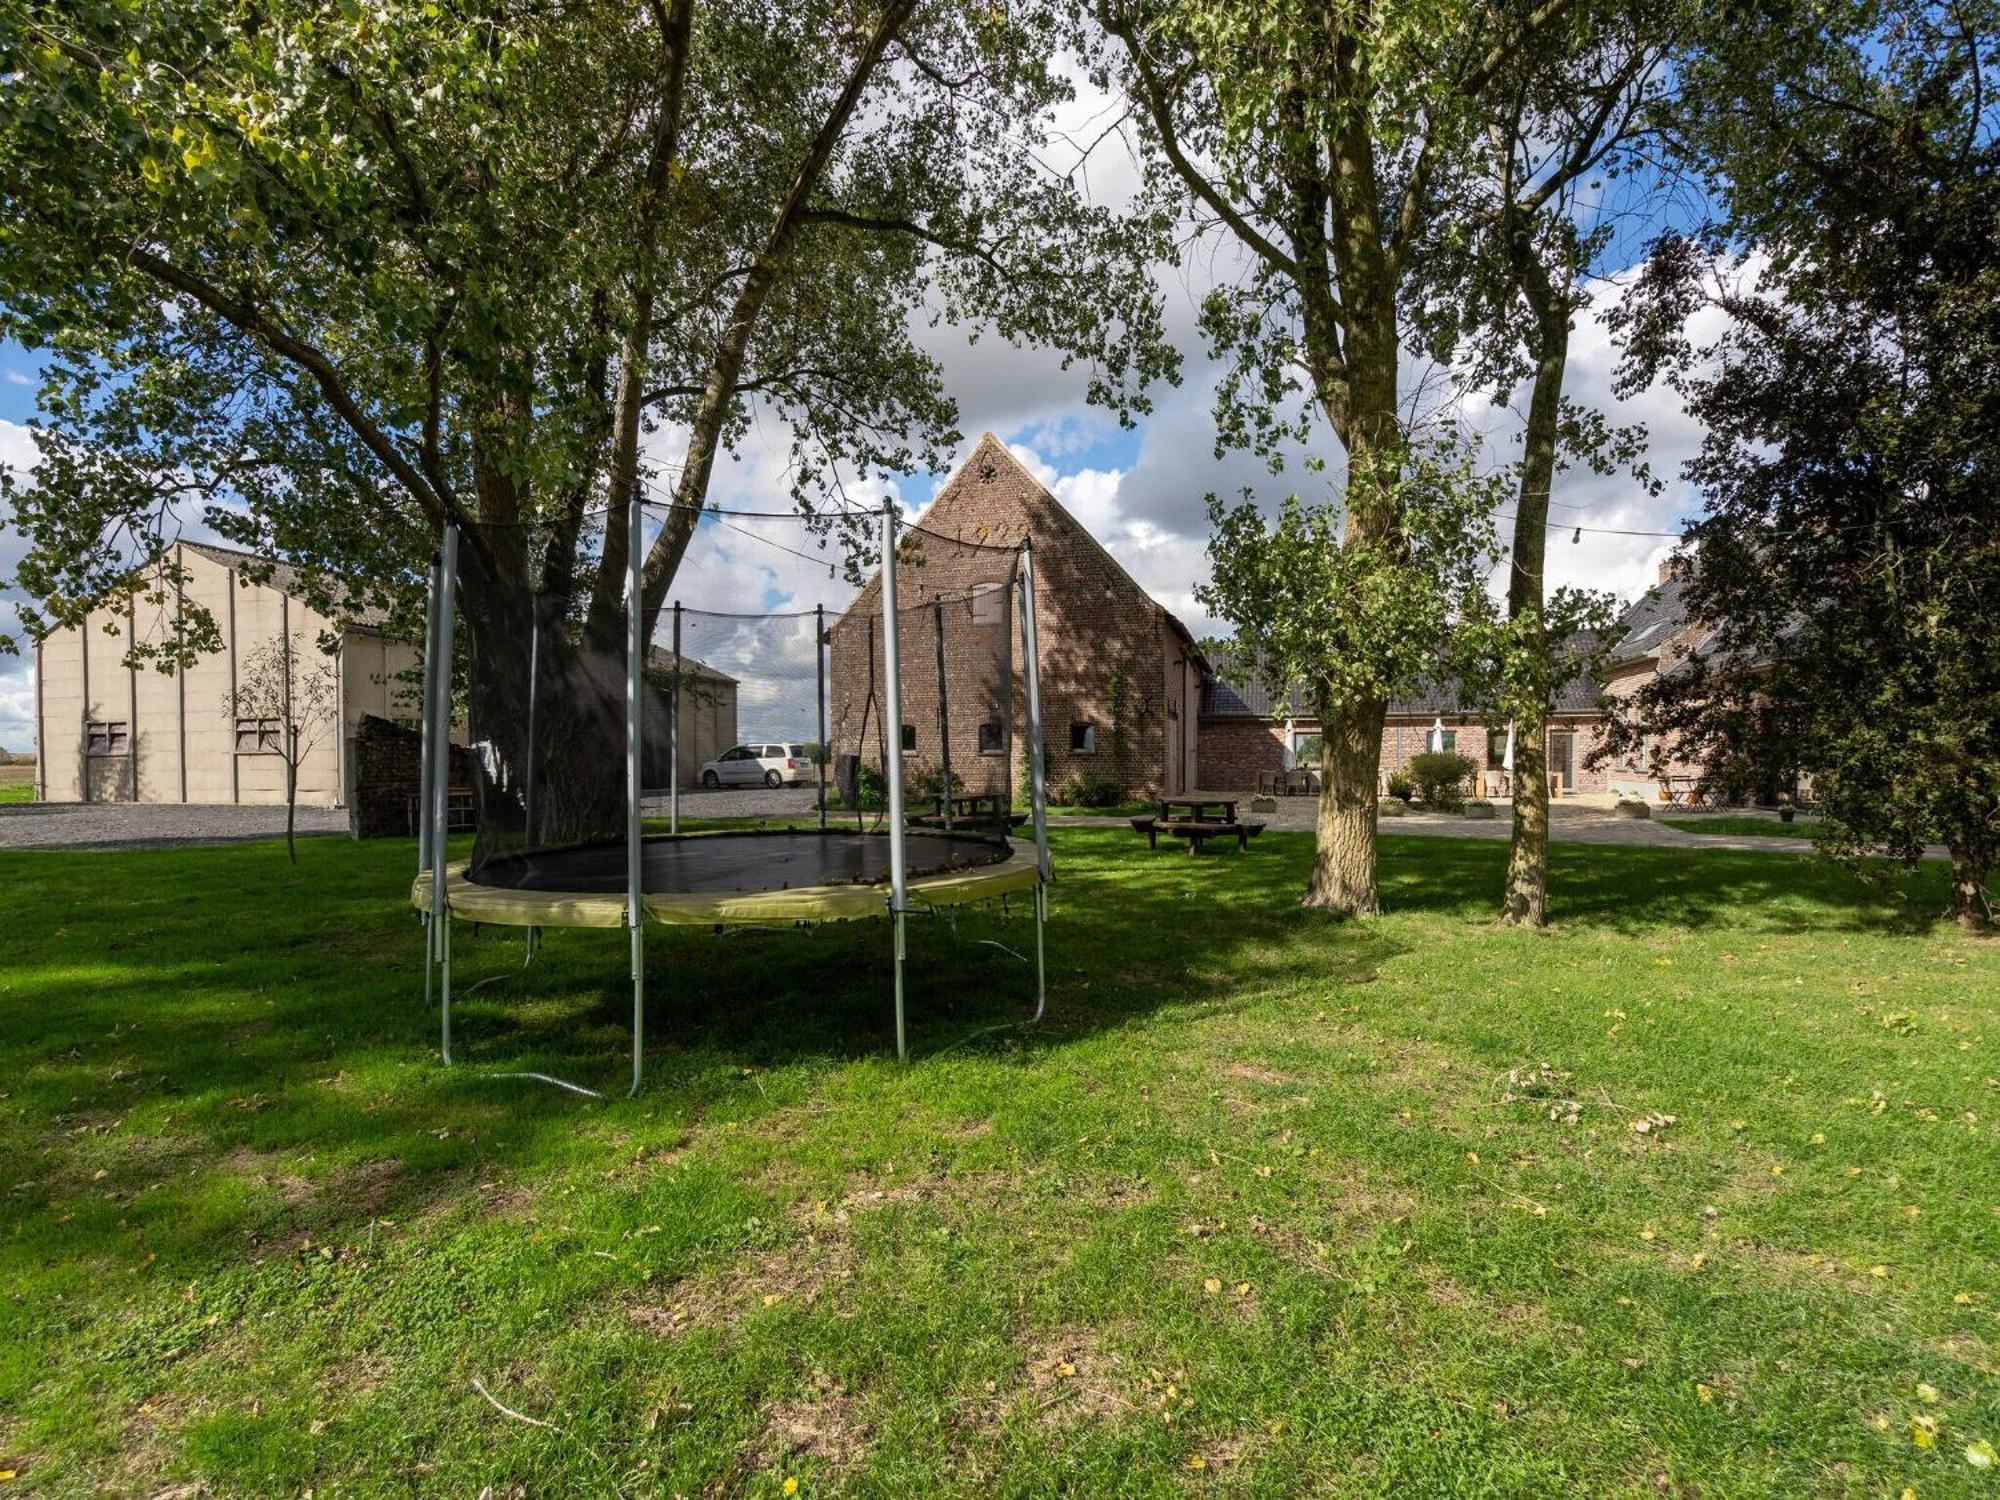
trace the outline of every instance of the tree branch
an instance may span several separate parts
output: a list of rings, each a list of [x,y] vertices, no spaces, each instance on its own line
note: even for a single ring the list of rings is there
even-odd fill
[[[450,489],[437,490],[401,452],[391,438],[363,412],[329,358],[320,350],[294,336],[248,301],[235,298],[151,251],[128,241],[119,246],[127,263],[158,282],[184,294],[309,373],[336,412],[373,456],[384,464],[422,508],[434,528],[440,528],[457,509]]]
[[[1141,90],[1141,102],[1153,123],[1163,153],[1189,190],[1213,211],[1248,246],[1274,268],[1289,276],[1297,274],[1296,264],[1275,243],[1249,222],[1248,217],[1196,168],[1183,149],[1173,123],[1171,101],[1163,81],[1159,79],[1129,21],[1114,17],[1106,6],[1099,5],[1099,19],[1107,31],[1122,41],[1132,61]]]

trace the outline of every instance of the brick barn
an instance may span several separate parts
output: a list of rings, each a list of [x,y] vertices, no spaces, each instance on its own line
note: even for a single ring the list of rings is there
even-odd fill
[[[1197,787],[1197,726],[1203,665],[1191,636],[989,432],[945,485],[898,551],[902,736],[907,774],[934,782],[948,742],[951,771],[970,793],[1023,790],[1026,712],[1010,550],[1030,537],[1035,559],[1040,682],[1047,772],[1052,795],[1061,796],[1082,777],[1106,778],[1127,794],[1179,792]],[[828,631],[830,749],[879,767],[881,757],[882,609],[879,573]],[[940,723],[936,650],[940,620],[944,631],[946,715]]]

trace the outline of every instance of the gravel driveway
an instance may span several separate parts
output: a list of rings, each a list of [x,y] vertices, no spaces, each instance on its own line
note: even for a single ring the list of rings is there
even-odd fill
[[[282,806],[86,803],[32,803],[0,806],[0,848],[106,850],[203,845],[282,838],[286,813]],[[300,836],[345,835],[349,827],[345,808],[301,807],[296,816]]]
[[[803,818],[814,814],[816,789],[810,786],[760,787],[714,789],[683,789],[680,796],[681,816],[691,819],[754,817],[769,818]],[[642,802],[643,814],[649,818],[665,818],[669,810],[669,796],[664,791],[648,792]]]

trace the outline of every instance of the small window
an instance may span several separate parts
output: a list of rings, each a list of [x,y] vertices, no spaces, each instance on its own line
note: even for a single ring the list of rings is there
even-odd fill
[[[124,755],[130,753],[129,723],[121,721],[92,721],[87,726],[87,753],[91,755]]]
[[[1005,618],[1006,591],[1004,586],[997,586],[972,595],[970,613],[972,625],[987,626],[1002,624]]]
[[[1441,738],[1441,749],[1445,752],[1456,752],[1456,730],[1443,730]]]
[[[238,718],[236,722],[236,754],[282,754],[281,721],[271,718]]]
[[[1094,754],[1096,747],[1095,725],[1091,723],[1080,723],[1071,724],[1070,735],[1070,748],[1072,753],[1081,754]]]
[[[1003,728],[999,720],[990,720],[978,724],[978,753],[983,754],[997,755],[1004,753],[1004,739]]]
[[[901,748],[904,753],[911,753],[917,750],[917,733],[914,724],[904,723],[901,729]]]
[[[1505,731],[1489,730],[1487,734],[1487,758],[1486,763],[1488,769],[1504,769],[1506,755],[1507,735]]]

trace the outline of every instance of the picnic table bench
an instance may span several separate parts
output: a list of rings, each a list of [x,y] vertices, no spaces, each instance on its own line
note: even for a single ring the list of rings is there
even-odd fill
[[[1147,835],[1150,850],[1157,849],[1157,839],[1161,834],[1186,840],[1190,856],[1209,838],[1235,838],[1240,850],[1247,850],[1248,840],[1262,832],[1265,825],[1262,821],[1239,821],[1236,816],[1237,802],[1230,799],[1162,798],[1158,815],[1135,817],[1130,820],[1135,831]]]
[[[1027,814],[1013,811],[1003,805],[1001,797],[995,794],[971,794],[951,797],[949,822],[944,814],[935,811],[907,815],[906,822],[913,826],[929,829],[954,828],[999,830],[1017,828],[1026,820]]]

